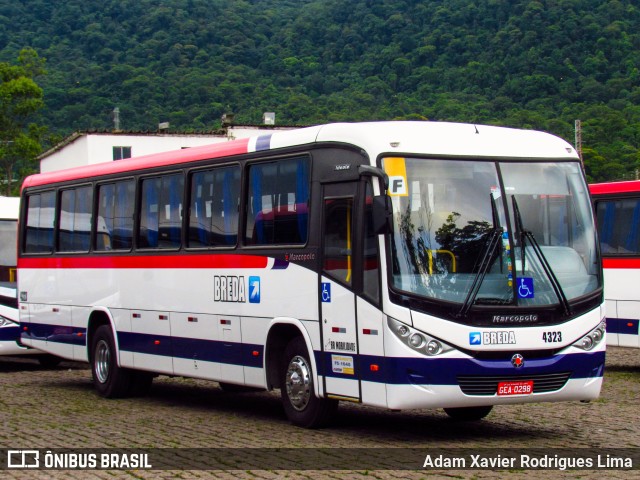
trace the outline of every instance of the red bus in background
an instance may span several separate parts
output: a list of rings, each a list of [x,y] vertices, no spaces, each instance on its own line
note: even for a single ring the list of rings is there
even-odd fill
[[[609,345],[640,348],[639,326],[640,320],[640,181],[624,181],[590,185],[597,221],[604,273],[605,298],[607,322],[607,341]]]

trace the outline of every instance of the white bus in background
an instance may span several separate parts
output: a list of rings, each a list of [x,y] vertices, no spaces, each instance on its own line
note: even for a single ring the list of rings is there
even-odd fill
[[[0,199],[0,355],[12,355],[35,352],[35,351],[19,344],[20,333],[17,296],[16,291],[17,249],[17,229],[20,201],[19,197],[2,197]]]
[[[544,133],[486,126],[429,122],[380,122],[318,126],[112,163],[30,176],[23,184],[18,266],[22,342],[68,359],[90,362],[96,391],[107,398],[144,393],[157,373],[202,378],[228,385],[280,390],[285,411],[293,424],[316,428],[329,420],[341,400],[392,409],[443,408],[452,418],[483,419],[494,405],[596,399],[601,389],[605,352],[602,276],[589,194],[577,153],[566,141]]]
[[[605,283],[605,297],[607,317],[607,344],[615,346],[639,348],[640,342],[640,180],[592,184],[590,188],[596,214],[602,258]]]
[[[20,201],[20,197],[8,197],[0,196],[0,285],[5,286],[12,283],[14,288],[16,281],[17,257],[17,225]]]
[[[20,197],[0,197],[0,356],[34,355],[43,366],[54,366],[61,362],[59,358],[44,353],[20,343],[20,332],[17,293],[17,250],[18,218],[20,206]]]

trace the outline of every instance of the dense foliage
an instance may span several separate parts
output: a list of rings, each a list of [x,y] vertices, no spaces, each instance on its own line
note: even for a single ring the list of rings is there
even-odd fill
[[[23,49],[19,54],[16,65],[6,62],[0,62],[0,179],[2,187],[0,191],[2,195],[11,195],[16,193],[21,179],[26,172],[31,172],[33,163],[41,150],[40,139],[43,129],[30,121],[31,117],[43,106],[43,91],[36,83],[33,78],[44,73],[43,62],[33,49]]]
[[[263,111],[275,111],[278,124],[305,124],[341,121],[405,118],[490,123],[547,130],[574,142],[574,120],[582,120],[584,155],[588,175],[593,181],[635,176],[640,162],[640,6],[633,0],[155,0],[0,0],[0,61],[13,60],[24,46],[33,47],[47,62],[48,75],[38,81],[45,93],[44,124],[61,135],[76,130],[113,127],[111,112],[118,105],[123,129],[154,130],[159,122],[169,121],[173,130],[210,130],[219,126],[222,113],[233,111],[239,123],[259,123]]]

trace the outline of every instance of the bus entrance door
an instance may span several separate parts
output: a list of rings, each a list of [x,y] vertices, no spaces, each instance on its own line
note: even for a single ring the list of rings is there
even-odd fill
[[[359,185],[354,182],[343,183],[326,185],[324,190],[323,241],[323,274],[320,279],[320,297],[323,344],[322,364],[318,371],[324,376],[326,394],[360,401],[360,384],[359,380],[356,306],[355,295],[353,291],[353,265],[354,215],[355,195]]]

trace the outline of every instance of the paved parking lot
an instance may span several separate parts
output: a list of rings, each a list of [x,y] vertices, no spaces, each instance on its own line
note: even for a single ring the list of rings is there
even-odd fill
[[[161,377],[156,379],[148,397],[117,400],[102,399],[94,393],[88,366],[66,362],[53,369],[42,368],[33,360],[0,358],[0,448],[23,449],[137,448],[142,449],[169,448],[188,449],[225,448],[223,454],[237,454],[239,448],[255,461],[274,455],[274,448],[335,449],[327,451],[349,455],[357,448],[393,457],[392,448],[417,449],[500,449],[504,451],[523,448],[566,449],[640,448],[640,350],[612,348],[608,351],[604,388],[600,399],[590,403],[536,404],[498,407],[483,421],[475,423],[455,423],[442,412],[429,410],[394,412],[342,403],[333,427],[317,430],[305,430],[289,425],[282,410],[278,392],[233,394],[223,392],[216,383],[189,379]],[[381,479],[443,477],[454,478],[495,478],[509,475],[513,478],[639,478],[640,471],[520,471],[464,470],[446,471],[370,470],[357,468],[355,459],[353,470],[253,470],[240,462],[238,470],[154,470],[38,471],[10,470],[1,473],[12,478],[242,478],[251,479],[292,478],[372,478]]]

